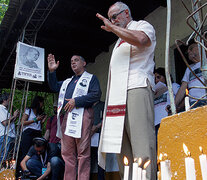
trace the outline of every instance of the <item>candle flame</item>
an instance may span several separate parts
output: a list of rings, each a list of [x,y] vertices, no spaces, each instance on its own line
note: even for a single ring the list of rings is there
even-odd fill
[[[187,88],[186,89],[186,96],[188,96],[189,92]]]
[[[126,156],[124,156],[124,164],[127,165],[129,164],[128,160]]]
[[[167,153],[164,153],[164,158],[165,156],[167,160],[168,158],[168,157]]]
[[[160,161],[162,161],[163,157],[163,155],[164,154],[160,153],[159,158]]]
[[[185,144],[183,142],[183,149],[185,154],[189,157],[190,157],[190,152]]]
[[[134,159],[135,164],[138,160],[137,158],[134,158]]]
[[[202,146],[199,146],[199,149],[202,154],[203,154],[203,150]]]
[[[142,163],[142,159],[140,157],[138,160],[138,165],[139,167]]]
[[[144,165],[144,167],[142,168],[146,169],[149,165],[151,161],[152,160],[148,160]]]

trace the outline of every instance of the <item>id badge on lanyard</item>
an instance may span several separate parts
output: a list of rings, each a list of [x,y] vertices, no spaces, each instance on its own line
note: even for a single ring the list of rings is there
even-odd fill
[[[47,155],[47,151],[46,151],[44,160],[43,162],[43,158],[41,154],[40,156],[42,165],[42,176],[44,174],[47,169],[46,165]]]

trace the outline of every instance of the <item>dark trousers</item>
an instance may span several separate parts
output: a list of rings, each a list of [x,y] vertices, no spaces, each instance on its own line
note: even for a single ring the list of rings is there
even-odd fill
[[[95,169],[95,166],[98,166],[98,180],[105,180],[105,170],[101,168],[98,164],[98,147],[91,147],[91,168],[92,170]]]
[[[49,176],[51,180],[61,180],[63,179],[64,169],[64,161],[60,158],[56,156],[55,156],[51,158],[50,162],[51,170],[51,174]],[[43,166],[38,156],[34,155],[26,162],[26,165],[28,169],[30,172],[38,177],[40,177],[42,174],[42,170]]]

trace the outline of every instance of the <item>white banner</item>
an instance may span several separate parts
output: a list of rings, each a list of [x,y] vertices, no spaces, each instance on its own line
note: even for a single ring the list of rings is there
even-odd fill
[[[40,82],[44,82],[44,68],[45,64],[44,61],[45,57],[44,53],[44,49],[39,47],[33,46],[20,42],[18,42],[16,52],[16,61],[15,66],[14,77],[15,79],[19,79],[31,81]]]

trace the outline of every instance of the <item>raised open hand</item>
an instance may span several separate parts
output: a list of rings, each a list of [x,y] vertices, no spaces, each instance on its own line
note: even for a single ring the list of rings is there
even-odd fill
[[[97,17],[101,20],[103,21],[104,25],[101,26],[102,29],[106,31],[111,32],[113,24],[106,18],[100,14],[98,13],[97,12],[96,17]]]
[[[59,65],[59,61],[58,60],[56,64],[55,58],[53,54],[49,54],[47,59],[48,61],[48,68],[50,72],[53,72],[57,69]]]

